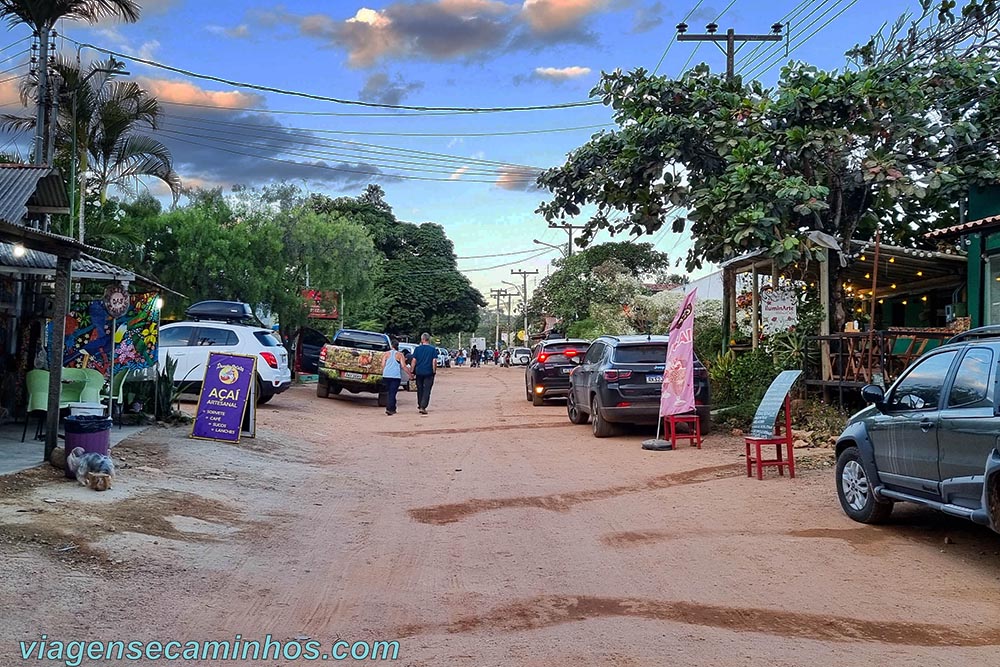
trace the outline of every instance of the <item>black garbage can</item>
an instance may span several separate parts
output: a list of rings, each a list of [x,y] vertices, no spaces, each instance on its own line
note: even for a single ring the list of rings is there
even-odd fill
[[[69,470],[69,454],[77,447],[83,448],[86,453],[97,453],[108,456],[110,449],[110,433],[113,423],[113,419],[103,416],[82,415],[76,416],[72,415],[65,418],[65,442],[66,464],[65,473],[68,478],[75,478],[75,474]]]

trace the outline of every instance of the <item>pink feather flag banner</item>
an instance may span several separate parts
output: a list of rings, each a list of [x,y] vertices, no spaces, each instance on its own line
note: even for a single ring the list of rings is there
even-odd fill
[[[660,405],[660,417],[682,414],[692,412],[695,408],[693,363],[694,359],[693,348],[693,333],[694,311],[697,289],[693,289],[685,297],[669,328],[669,339],[662,385]]]

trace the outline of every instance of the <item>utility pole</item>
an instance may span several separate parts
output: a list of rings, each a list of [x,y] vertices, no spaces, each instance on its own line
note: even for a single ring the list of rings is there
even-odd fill
[[[36,63],[37,71],[37,99],[33,162],[36,166],[48,163],[46,157],[48,106],[50,97],[48,88],[49,48],[51,34],[47,24],[37,32],[38,46],[39,55]]]
[[[676,26],[677,34],[677,41],[713,42],[726,56],[726,69],[727,79],[732,80],[735,75],[735,56],[742,46],[749,42],[777,42],[783,39],[781,32],[783,27],[781,23],[776,23],[771,26],[772,34],[736,34],[732,28],[728,29],[725,35],[716,34],[719,26],[713,22],[706,25],[706,34],[700,34],[690,35],[686,34],[688,25],[683,22]],[[736,47],[737,41],[742,43],[740,47]],[[721,44],[725,42],[725,48]]]
[[[507,347],[510,348],[512,343],[511,321],[512,303],[511,304],[513,293],[508,291],[507,293],[508,305],[506,321],[507,337]]]
[[[523,305],[524,329],[524,344],[527,345],[529,339],[528,324],[527,301],[528,303],[527,278],[530,275],[536,275],[540,272],[537,270],[530,271],[518,270],[511,270],[511,275],[520,275],[523,280],[523,290],[521,294]]]
[[[494,350],[499,349],[500,335],[500,312],[501,314],[500,301],[501,297],[508,296],[508,292],[504,290],[491,289],[491,296],[496,296],[496,329]]]
[[[573,253],[573,234],[574,230],[581,230],[587,227],[584,225],[575,226],[569,223],[549,223],[549,228],[558,229],[562,229],[568,233],[568,240],[566,257],[571,257]]]

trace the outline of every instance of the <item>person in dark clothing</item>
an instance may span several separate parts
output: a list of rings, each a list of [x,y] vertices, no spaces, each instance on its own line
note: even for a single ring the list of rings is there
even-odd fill
[[[416,380],[418,412],[426,416],[437,366],[438,349],[430,344],[430,337],[429,333],[422,333],[421,338],[421,343],[414,351],[412,355],[412,373]]]
[[[473,344],[471,354],[471,367],[478,367],[479,365],[481,352],[478,349],[476,345]]]
[[[398,350],[399,344],[396,339],[391,339],[391,350],[385,354],[383,360],[382,373],[385,383],[387,395],[386,415],[395,415],[397,407],[397,394],[403,375],[403,367],[406,362],[404,355]]]

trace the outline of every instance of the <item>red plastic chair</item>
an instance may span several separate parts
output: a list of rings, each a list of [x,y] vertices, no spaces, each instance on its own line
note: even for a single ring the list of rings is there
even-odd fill
[[[677,450],[677,439],[687,439],[692,447],[702,448],[702,435],[700,429],[700,420],[697,414],[684,414],[680,415],[671,415],[663,417],[664,423],[664,432],[669,431],[672,449]],[[687,424],[689,428],[688,433],[678,433],[677,428],[677,424]]]
[[[790,479],[795,477],[795,467],[789,390],[802,371],[784,371],[772,382],[759,406],[754,418],[751,435],[745,437],[745,449],[747,476],[752,477],[755,468],[758,481],[762,480],[764,467],[777,467],[779,475],[784,476],[784,468],[788,468]],[[772,445],[776,447],[774,458],[765,458],[762,448]],[[778,421],[780,408],[784,411],[784,424]]]

